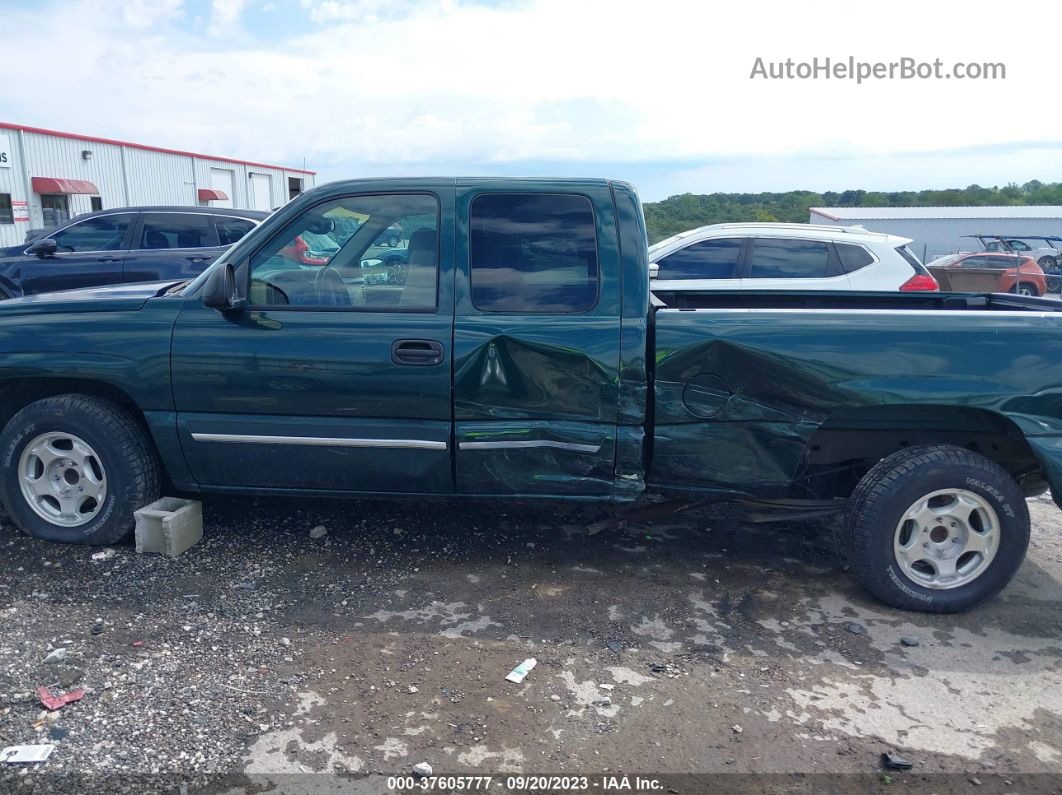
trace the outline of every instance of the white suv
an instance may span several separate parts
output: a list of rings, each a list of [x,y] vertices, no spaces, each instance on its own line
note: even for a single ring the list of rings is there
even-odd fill
[[[725,223],[706,226],[678,234],[649,247],[650,276],[653,290],[800,290],[915,291],[940,289],[935,280],[907,247],[910,239],[866,230],[861,227],[773,223]]]

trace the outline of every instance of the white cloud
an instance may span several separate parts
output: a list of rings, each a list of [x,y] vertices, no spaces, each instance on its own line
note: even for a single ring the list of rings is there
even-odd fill
[[[209,27],[211,35],[217,36],[232,32],[238,24],[241,15],[248,5],[248,0],[212,0]]]
[[[312,167],[361,164],[368,170],[437,163],[496,164],[511,161],[627,162],[676,161],[687,165],[726,158],[832,158],[839,185],[847,182],[843,157],[870,161],[899,154],[1062,140],[1062,104],[1048,98],[1057,69],[1050,47],[1001,46],[987,19],[999,18],[997,3],[974,0],[959,15],[951,5],[901,0],[867,15],[865,4],[836,0],[831,6],[786,0],[730,5],[658,0],[650,4],[625,0],[539,0],[493,5],[440,0],[419,4],[373,0],[287,0],[288,10],[300,9],[308,29],[296,34],[277,30],[267,42],[236,34],[247,0],[214,0],[209,26],[212,41],[159,23],[176,17],[178,3],[127,3],[125,20],[117,23],[87,0],[13,14],[13,24],[47,31],[79,67],[75,76],[30,68],[0,89],[0,105],[17,110],[21,121],[194,149],[300,164],[305,154]],[[865,60],[925,59],[1005,61],[1008,79],[994,82],[948,81],[752,81],[748,77],[756,55],[771,60],[852,56]],[[9,63],[33,63],[38,59],[31,36],[5,42]],[[1028,20],[1040,6],[1015,0],[1007,14]],[[1044,158],[1042,179],[1062,178],[1057,159]],[[150,35],[128,36],[128,26],[151,27]]]
[[[126,24],[137,29],[144,29],[179,16],[182,11],[183,0],[125,0],[121,7],[121,15]]]

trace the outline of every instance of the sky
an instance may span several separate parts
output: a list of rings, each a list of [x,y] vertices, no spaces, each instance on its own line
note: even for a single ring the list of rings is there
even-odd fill
[[[1056,47],[1038,46],[1033,19],[1056,31],[1062,11],[1044,2],[875,2],[776,0],[719,3],[670,0],[145,0],[0,0],[0,44],[7,69],[0,86],[0,120],[180,149],[314,169],[319,183],[333,179],[391,175],[523,175],[608,176],[632,181],[648,201],[682,193],[865,189],[897,190],[1062,180],[1062,115]],[[994,80],[923,80],[765,79],[751,76],[758,58],[765,64],[816,59],[871,61],[941,60],[945,72],[956,62],[1002,62],[1007,77]],[[1000,29],[1026,31],[1011,41]]]

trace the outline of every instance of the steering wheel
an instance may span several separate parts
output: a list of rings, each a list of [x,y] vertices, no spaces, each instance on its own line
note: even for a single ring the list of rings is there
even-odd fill
[[[351,298],[345,282],[338,270],[329,266],[323,266],[314,278],[314,289],[319,305],[328,306],[351,306]]]

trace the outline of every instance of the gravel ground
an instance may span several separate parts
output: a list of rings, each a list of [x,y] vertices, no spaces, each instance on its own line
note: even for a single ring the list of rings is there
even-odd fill
[[[932,616],[891,610],[864,595],[833,560],[826,534],[812,524],[754,525],[735,508],[722,505],[587,535],[586,526],[603,516],[601,509],[501,503],[473,505],[211,498],[205,505],[205,539],[178,560],[136,554],[130,544],[109,551],[36,542],[0,520],[0,545],[8,574],[0,584],[0,745],[49,741],[57,748],[42,765],[0,767],[0,791],[201,791],[205,792],[383,790],[387,775],[408,774],[418,761],[432,764],[437,774],[664,774],[671,790],[693,792],[711,779],[681,778],[684,774],[716,775],[733,791],[969,791],[1059,792],[1062,784],[1062,514],[1043,497],[1030,501],[1035,528],[1028,562],[1000,598],[962,616]],[[40,707],[36,686],[86,690],[84,699],[51,713]],[[539,663],[521,685],[503,680],[516,663],[533,655]],[[882,771],[880,756],[893,751],[915,763],[910,772]],[[66,659],[44,662],[59,647]]]

